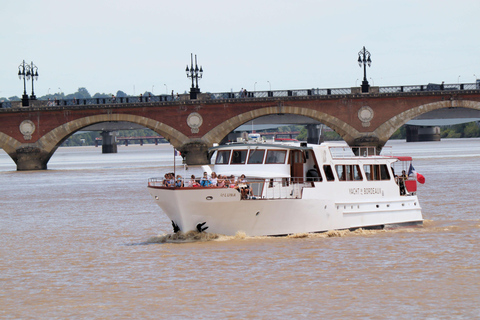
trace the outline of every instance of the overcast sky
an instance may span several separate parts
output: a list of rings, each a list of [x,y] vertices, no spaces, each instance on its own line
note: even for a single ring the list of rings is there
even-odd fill
[[[409,85],[433,83],[474,83],[476,74],[480,79],[480,0],[443,1],[417,0],[390,1],[256,0],[233,1],[207,0],[137,1],[117,0],[2,0],[0,79],[0,97],[22,96],[24,84],[17,78],[18,68],[22,61],[33,62],[38,68],[39,78],[35,85],[36,96],[59,92],[72,93],[85,86],[90,93],[114,93],[118,90],[137,95],[153,89],[154,94],[188,91],[191,84],[185,73],[185,66],[190,63],[190,53],[198,54],[198,64],[203,66],[204,75],[199,84],[202,92],[230,92],[245,88],[250,91],[312,88],[339,88],[359,86],[363,77],[363,70],[357,65],[358,53],[364,45],[371,53],[372,65],[367,70],[367,79],[375,86]],[[30,83],[26,93],[32,93]]]

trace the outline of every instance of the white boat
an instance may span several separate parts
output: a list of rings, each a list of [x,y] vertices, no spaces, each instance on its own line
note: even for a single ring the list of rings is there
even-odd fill
[[[163,179],[151,178],[148,182],[148,190],[162,210],[171,220],[175,231],[187,232],[193,230],[228,235],[244,232],[247,236],[274,235],[321,232],[332,230],[364,228],[385,228],[422,225],[423,221],[420,205],[416,193],[416,180],[399,178],[394,174],[409,169],[412,157],[396,157],[389,155],[376,155],[373,147],[361,147],[352,149],[342,144],[324,143],[320,145],[263,143],[255,141],[255,143],[234,143],[211,148],[215,162],[212,169],[217,174],[239,177],[245,173],[249,194],[244,196],[236,188],[216,187],[169,187],[164,185]]]

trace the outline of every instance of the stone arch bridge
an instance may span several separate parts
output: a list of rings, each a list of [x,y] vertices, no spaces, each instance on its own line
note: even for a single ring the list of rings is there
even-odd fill
[[[104,122],[129,122],[141,125],[154,131],[166,138],[174,147],[181,151],[188,164],[209,164],[208,148],[219,142],[233,130],[246,122],[266,115],[288,114],[299,115],[311,118],[326,125],[341,135],[350,146],[374,146],[381,149],[396,130],[413,118],[438,109],[466,108],[480,110],[480,90],[465,90],[421,91],[386,93],[373,92],[365,93],[292,96],[277,97],[269,95],[261,98],[213,98],[209,96],[195,100],[140,102],[127,103],[121,102],[89,105],[41,106],[34,107],[0,109],[0,147],[4,149],[17,165],[17,170],[37,170],[46,169],[48,161],[56,150],[69,136],[85,127]]]

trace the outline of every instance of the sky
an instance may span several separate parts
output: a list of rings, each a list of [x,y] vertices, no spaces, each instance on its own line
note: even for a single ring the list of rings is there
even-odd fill
[[[39,96],[61,92],[68,94],[76,92],[82,86],[91,93],[116,93],[119,89],[132,96],[149,91],[156,95],[189,91],[192,81],[186,77],[185,68],[190,62],[191,53],[195,54],[204,72],[198,84],[202,92],[237,92],[242,88],[252,91],[322,88],[344,88],[360,86],[364,70],[357,64],[358,54],[364,45],[371,54],[372,65],[367,70],[367,80],[375,86],[417,85],[431,83],[473,83],[480,75],[480,0],[443,1],[415,0],[394,1],[306,0],[246,0],[242,1],[214,0],[176,0],[172,1],[156,0],[2,0],[0,71],[0,97],[22,96],[24,82],[18,79],[18,68],[23,60],[38,67],[39,78],[35,83],[35,94]],[[26,93],[31,94],[30,82]]]

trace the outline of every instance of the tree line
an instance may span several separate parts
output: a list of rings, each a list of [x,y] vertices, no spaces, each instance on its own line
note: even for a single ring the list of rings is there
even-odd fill
[[[113,93],[96,93],[92,96],[85,87],[80,87],[82,88],[78,88],[77,92],[65,95],[63,92],[54,93],[45,95],[37,98],[39,100],[60,100],[75,99],[73,98],[79,99],[102,98],[107,98],[112,97]],[[4,97],[0,98],[0,101],[19,101],[22,99],[17,96],[13,96],[8,98]],[[118,90],[115,96],[119,98],[128,96],[124,91]],[[146,90],[142,95],[147,96],[152,93]]]

